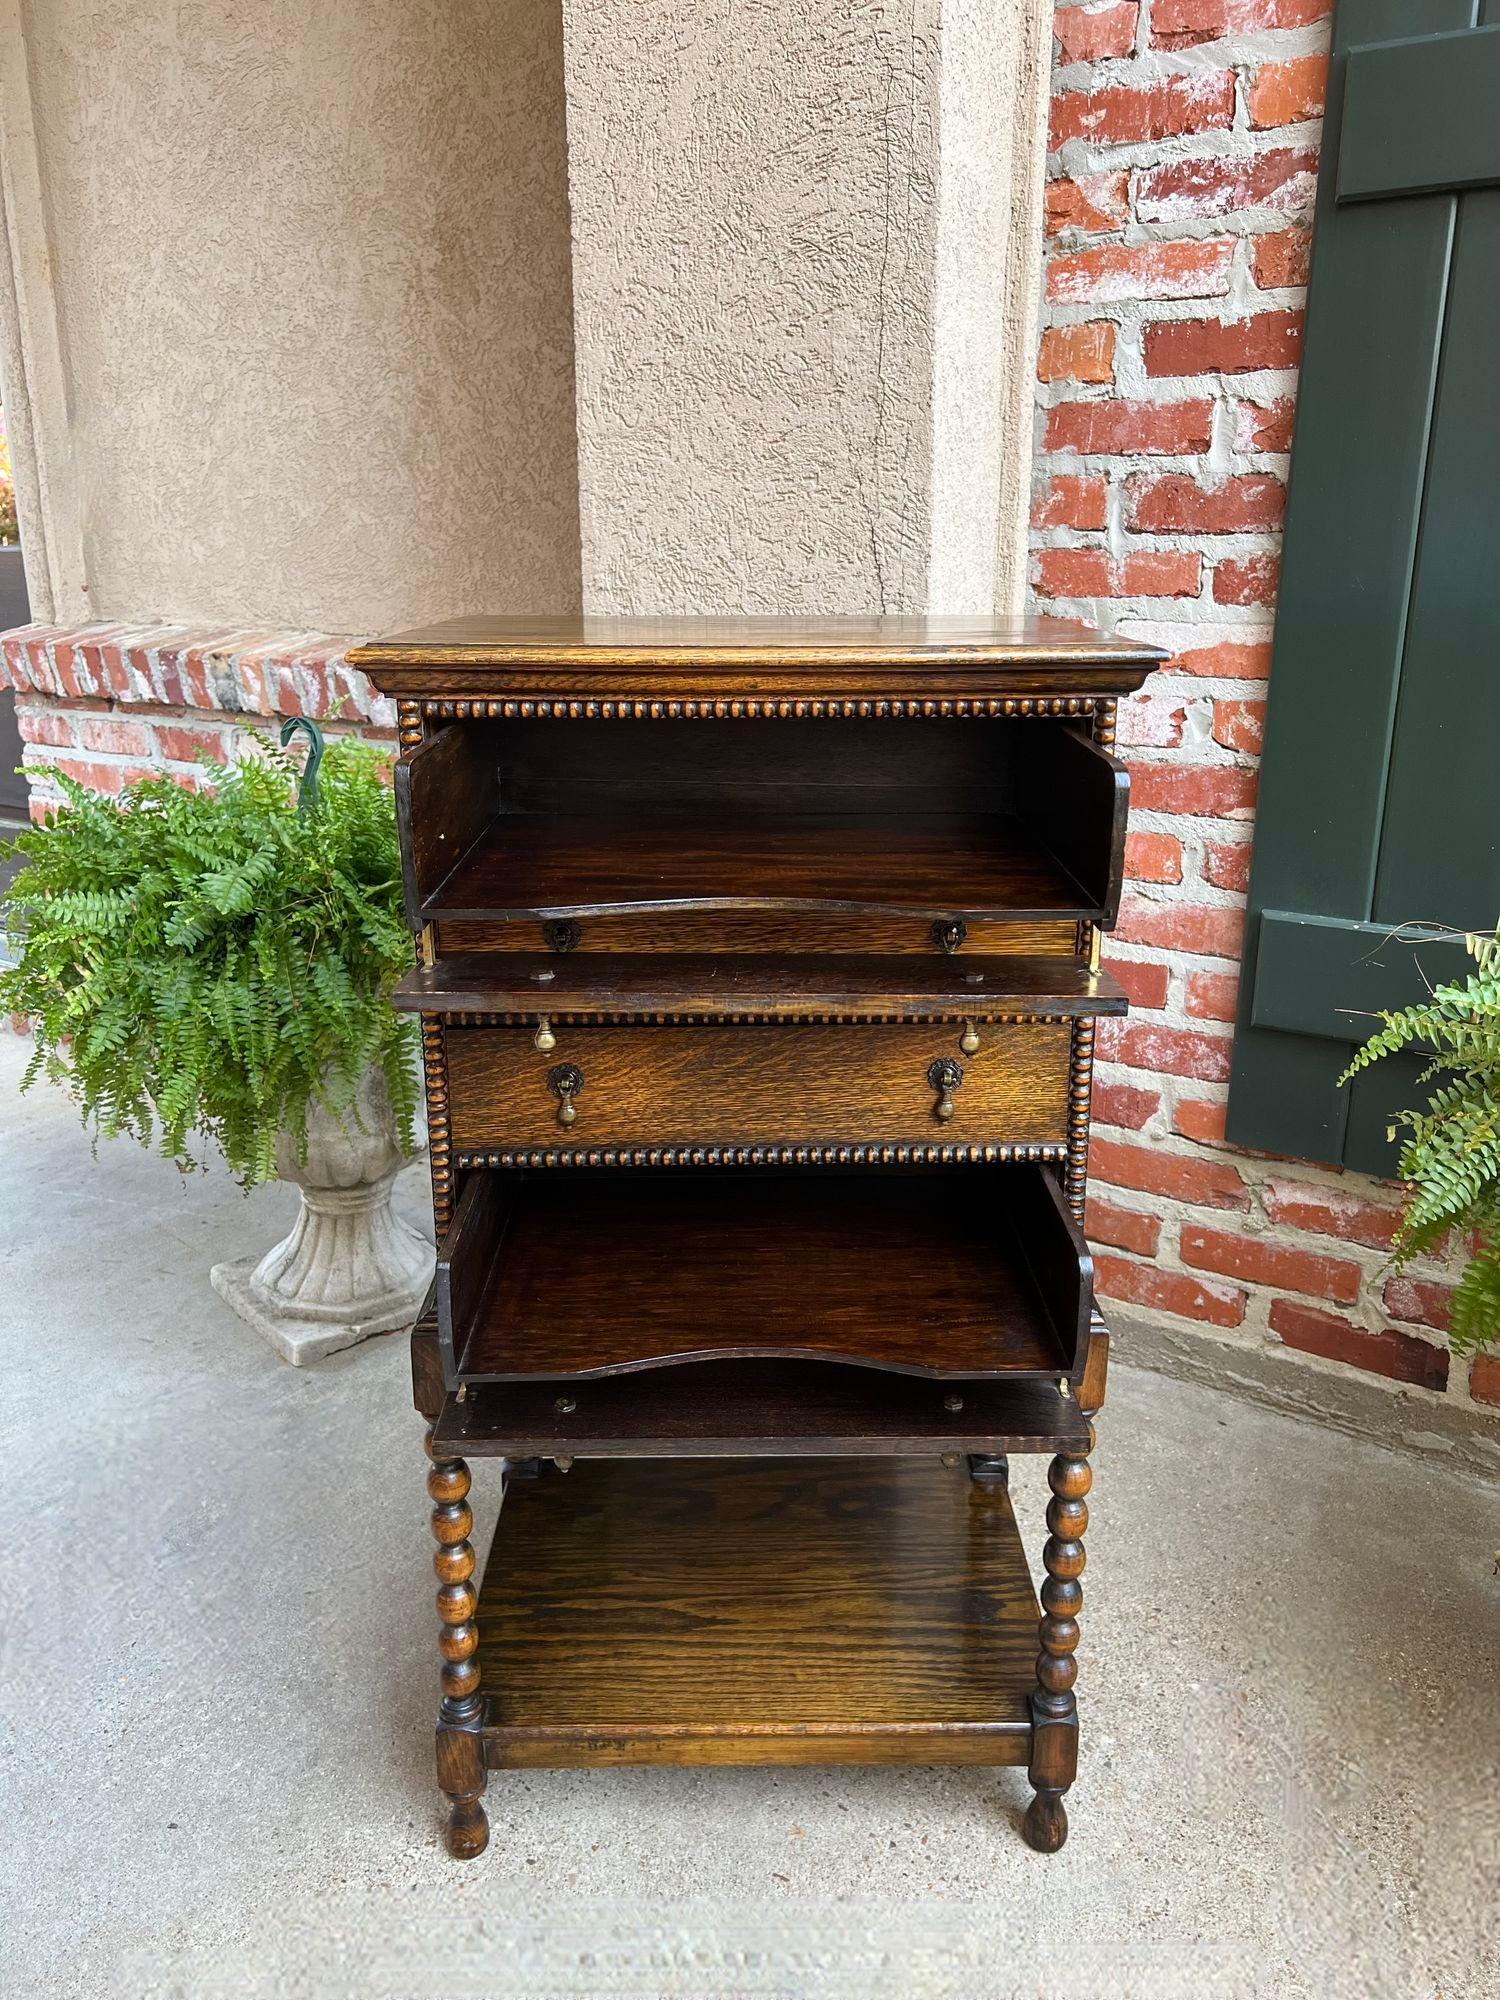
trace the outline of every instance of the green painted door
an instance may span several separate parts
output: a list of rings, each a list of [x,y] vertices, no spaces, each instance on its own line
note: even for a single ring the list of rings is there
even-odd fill
[[[1390,1061],[1341,1091],[1335,1080],[1379,1008],[1405,1004],[1466,965],[1461,945],[1427,940],[1443,932],[1492,929],[1500,912],[1500,200],[1500,0],[1340,0],[1331,70],[1228,1122],[1229,1138],[1244,1145],[1391,1174],[1396,1165],[1384,1128],[1393,1109],[1417,1100],[1416,1062]]]

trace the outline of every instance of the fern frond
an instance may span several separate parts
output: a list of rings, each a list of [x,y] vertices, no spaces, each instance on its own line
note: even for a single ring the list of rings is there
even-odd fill
[[[1354,1056],[1339,1082],[1348,1081],[1388,1055],[1413,1048],[1430,1056],[1419,1081],[1437,1084],[1424,1108],[1396,1113],[1393,1129],[1404,1132],[1398,1170],[1408,1186],[1401,1222],[1392,1247],[1397,1265],[1438,1248],[1452,1231],[1478,1230],[1480,1245],[1467,1263],[1454,1296],[1450,1340],[1456,1353],[1470,1352],[1500,1337],[1500,930],[1493,936],[1465,939],[1476,969],[1462,982],[1439,986],[1421,1003],[1383,1016],[1383,1025]]]
[[[0,971],[0,1008],[29,1015],[37,1038],[22,1088],[44,1077],[67,1089],[95,1137],[126,1133],[158,1146],[186,1170],[210,1140],[247,1185],[274,1177],[277,1133],[287,1129],[302,1149],[310,1101],[350,1102],[367,1067],[382,1067],[405,1145],[411,1148],[417,1096],[410,1056],[413,1029],[388,1006],[391,987],[413,959],[402,908],[399,855],[385,758],[349,738],[328,745],[318,812],[304,819],[296,813],[296,761],[268,746],[222,772],[215,792],[188,791],[163,776],[133,782],[117,799],[93,795],[62,771],[51,771],[63,808],[7,845],[28,861],[9,893],[6,924],[21,947],[18,963]]]

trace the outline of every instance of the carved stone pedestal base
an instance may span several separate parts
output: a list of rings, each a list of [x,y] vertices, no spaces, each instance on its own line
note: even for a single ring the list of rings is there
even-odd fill
[[[216,1265],[210,1273],[214,1289],[288,1361],[299,1366],[415,1321],[432,1274],[435,1252],[424,1236],[393,1211],[391,1196],[402,1160],[383,1079],[374,1071],[366,1079],[346,1126],[320,1105],[309,1110],[307,1161],[301,1165],[288,1139],[278,1143],[280,1176],[301,1186],[301,1208],[290,1233],[261,1258]]]

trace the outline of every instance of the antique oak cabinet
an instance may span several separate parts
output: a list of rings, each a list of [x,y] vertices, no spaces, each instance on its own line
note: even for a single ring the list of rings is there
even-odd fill
[[[421,1019],[439,1255],[433,1301],[411,1336],[415,1403],[427,1421],[442,1660],[436,1755],[452,1854],[474,1857],[488,1840],[483,1798],[489,1769],[631,1764],[1023,1763],[1034,1791],[1022,1828],[1034,1848],[1060,1847],[1077,1753],[1075,1678],[1093,1416],[1103,1400],[1107,1354],[1081,1231],[1095,1022],[1125,1007],[1097,952],[1119,902],[1128,778],[1111,753],[1117,697],[1137,687],[1159,658],[1151,649],[1059,624],[956,620],[467,620],[393,636],[351,656],[399,706],[397,801],[417,967],[396,998]],[[1008,1497],[1009,1454],[1051,1456],[1039,1603]],[[471,1540],[469,1459],[499,1459],[504,1508],[482,1576]]]

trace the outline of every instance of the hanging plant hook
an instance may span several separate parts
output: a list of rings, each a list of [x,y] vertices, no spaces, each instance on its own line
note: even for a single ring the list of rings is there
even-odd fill
[[[280,732],[281,747],[286,748],[295,734],[300,731],[307,735],[310,747],[306,763],[298,781],[298,815],[305,817],[315,811],[318,803],[318,779],[319,769],[326,747],[324,735],[318,724],[305,717],[290,717],[283,725]]]

